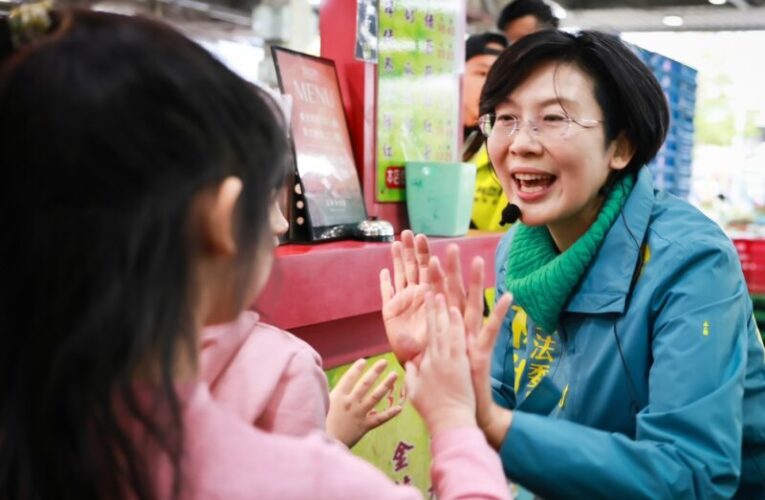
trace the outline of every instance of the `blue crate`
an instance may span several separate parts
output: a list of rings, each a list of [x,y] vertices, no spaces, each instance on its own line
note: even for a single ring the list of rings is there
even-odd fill
[[[653,184],[655,189],[671,192],[676,189],[674,182],[674,180],[659,176],[653,178]]]
[[[654,183],[657,188],[666,190],[682,197],[687,197],[691,184],[694,137],[694,120],[696,105],[697,73],[695,69],[660,54],[636,46],[632,46],[636,54],[651,70],[658,81],[665,95],[670,111],[670,123],[666,139],[655,158],[648,166],[654,179]]]
[[[691,176],[681,176],[679,175],[675,177],[675,189],[685,191],[689,191],[692,183]]]
[[[659,169],[674,168],[676,163],[676,158],[674,155],[666,154],[660,151],[655,158],[654,162]]]
[[[690,176],[692,172],[692,165],[690,161],[683,161],[678,163],[675,167],[675,171],[676,175],[682,176],[682,175],[686,176]]]
[[[688,133],[684,131],[681,133],[675,134],[674,138],[678,145],[678,148],[687,147],[692,148],[694,145],[694,138],[692,133]]]

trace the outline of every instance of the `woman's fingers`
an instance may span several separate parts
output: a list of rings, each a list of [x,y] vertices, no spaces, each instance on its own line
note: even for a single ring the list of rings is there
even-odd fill
[[[424,234],[417,234],[414,239],[414,245],[415,257],[417,262],[419,282],[426,285],[429,281],[429,275],[428,270],[431,257],[431,252],[428,239]]]
[[[405,268],[404,264],[403,247],[402,243],[397,241],[392,244],[391,249],[391,254],[393,262],[395,291],[400,292],[405,288],[406,284]]]
[[[489,317],[481,329],[478,335],[471,336],[468,343],[469,348],[468,351],[473,377],[479,377],[479,381],[488,376],[490,361],[496,339],[501,328],[504,319],[512,303],[512,296],[508,294],[504,294],[497,302]]]
[[[395,318],[419,307],[422,301],[423,290],[418,287],[409,287],[397,293],[389,300],[383,303],[383,319]]]
[[[512,295],[505,293],[496,303],[488,319],[484,325],[479,336],[477,347],[483,351],[488,352],[492,351],[499,331],[512,303]]]
[[[393,285],[391,279],[390,271],[386,268],[381,271],[379,277],[380,288],[380,292],[382,300],[383,307],[393,298],[395,294],[395,290]]]
[[[475,257],[471,263],[468,293],[464,313],[464,318],[465,328],[468,335],[476,335],[480,330],[483,320],[484,298],[484,288],[485,272],[483,259],[479,257]]]
[[[418,266],[415,254],[415,238],[413,232],[406,230],[401,233],[401,241],[403,249],[404,268],[406,280],[406,285],[411,285],[418,284]]]

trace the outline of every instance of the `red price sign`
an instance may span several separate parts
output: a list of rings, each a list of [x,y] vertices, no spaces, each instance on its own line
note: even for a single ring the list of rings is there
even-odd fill
[[[385,177],[386,181],[386,187],[390,189],[393,188],[405,188],[405,171],[403,166],[391,166],[386,169],[386,173]]]

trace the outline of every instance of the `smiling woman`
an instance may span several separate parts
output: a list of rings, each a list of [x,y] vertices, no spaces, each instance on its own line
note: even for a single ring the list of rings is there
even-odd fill
[[[712,496],[760,498],[765,494],[765,417],[765,358],[736,252],[718,227],[685,202],[653,190],[645,165],[658,151],[668,126],[668,113],[662,90],[648,69],[618,38],[592,31],[575,35],[550,31],[526,36],[501,55],[488,76],[481,99],[482,122],[490,158],[510,202],[521,208],[521,221],[503,239],[497,252],[497,295],[510,290],[516,300],[495,346],[491,373],[496,404],[484,404],[478,413],[489,440],[500,450],[507,476],[545,497],[663,497],[704,498]]]
[[[508,290],[514,299],[497,338],[481,335],[481,264],[473,263],[467,295],[464,291],[456,248],[448,254],[444,273],[430,257],[425,237],[405,238],[394,247],[394,259],[429,269],[426,275],[409,272],[393,281],[450,290],[451,303],[462,310],[466,328],[471,335],[470,353],[477,399],[477,419],[489,442],[499,450],[506,476],[544,498],[765,498],[765,354],[735,248],[719,227],[686,202],[655,189],[645,165],[657,153],[668,127],[668,110],[660,86],[646,66],[618,38],[598,32],[567,33],[548,31],[525,36],[502,53],[487,77],[479,105],[490,158],[510,202],[520,207],[521,218],[502,239],[496,255],[497,310],[506,310]],[[406,314],[388,315],[386,330],[395,348],[407,334],[417,343],[415,321],[400,321]]]

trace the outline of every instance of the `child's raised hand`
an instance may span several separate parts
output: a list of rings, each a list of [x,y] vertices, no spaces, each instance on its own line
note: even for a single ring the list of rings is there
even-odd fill
[[[388,408],[379,412],[375,410],[375,406],[391,391],[397,378],[397,372],[390,372],[381,383],[372,389],[387,366],[387,360],[378,360],[365,374],[366,360],[359,358],[340,379],[330,394],[330,401],[326,424],[326,431],[328,435],[343,443],[349,448],[353,446],[369,431],[388,421],[400,413],[403,407],[399,404],[392,405]]]
[[[466,349],[464,322],[457,307],[448,308],[444,296],[429,293],[424,300],[426,317],[427,342],[419,365],[411,361],[406,364],[406,384],[408,396],[425,421],[432,435],[447,428],[476,424],[475,411],[475,398]]]

